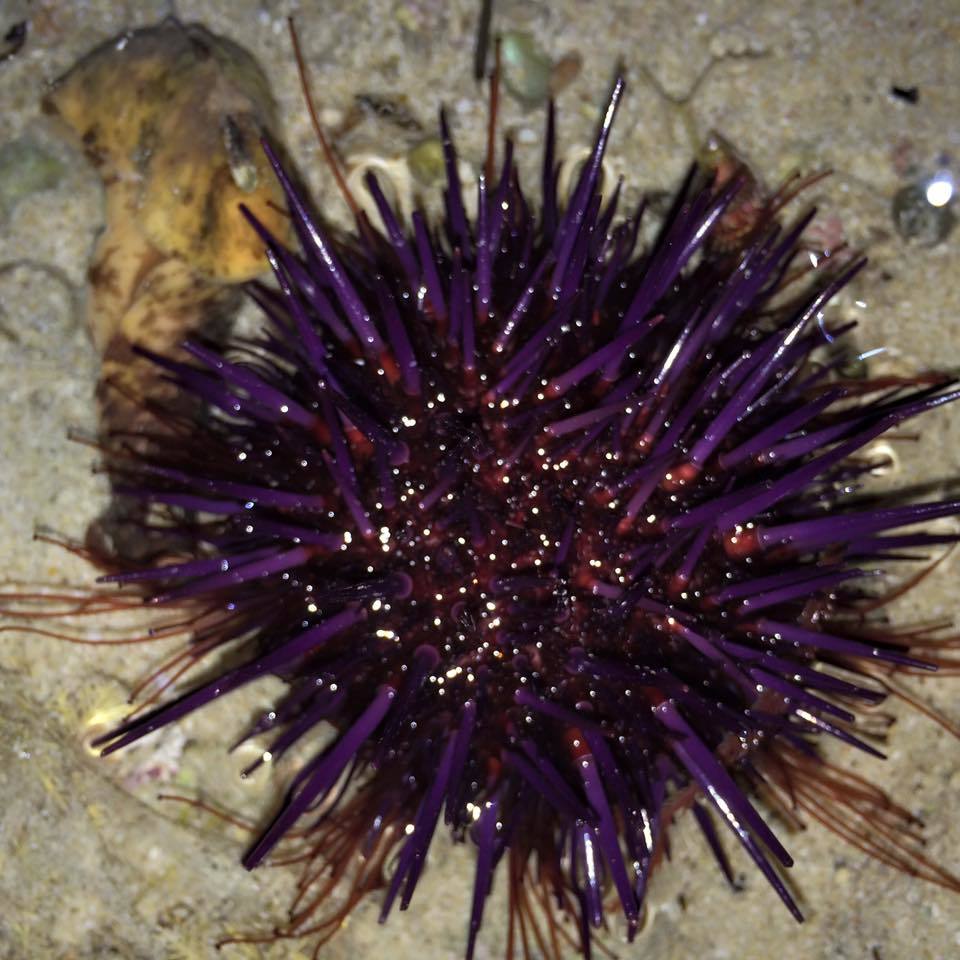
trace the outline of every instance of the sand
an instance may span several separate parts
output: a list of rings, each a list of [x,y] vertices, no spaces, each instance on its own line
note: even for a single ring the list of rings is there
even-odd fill
[[[719,129],[768,184],[796,166],[833,168],[834,176],[815,190],[825,231],[841,229],[851,244],[868,249],[871,263],[837,313],[857,317],[862,348],[884,347],[900,369],[960,368],[960,230],[935,247],[905,242],[893,227],[889,206],[897,191],[946,161],[960,174],[960,10],[952,0],[836,4],[826,1],[581,3],[499,2],[498,28],[531,30],[552,57],[579,51],[583,70],[560,96],[561,138],[568,145],[585,144],[618,57],[631,79],[611,148],[611,172],[624,174],[630,192],[675,184],[692,153],[689,118],[700,136]],[[181,804],[156,801],[160,791],[193,793],[262,815],[281,780],[273,771],[242,784],[222,745],[269,693],[265,687],[222,703],[119,759],[99,760],[85,747],[92,731],[120,714],[125,696],[155,654],[141,647],[93,650],[38,636],[3,633],[0,647],[0,958],[181,958],[309,956],[306,944],[288,943],[216,953],[213,944],[222,931],[263,927],[281,915],[293,878],[281,869],[246,874],[238,864],[245,834]],[[87,583],[90,569],[58,548],[32,541],[38,528],[78,537],[103,502],[104,484],[91,470],[96,452],[66,437],[93,431],[96,360],[82,324],[86,266],[104,215],[98,177],[38,110],[44,87],[93,46],[128,29],[153,23],[172,11],[166,2],[0,2],[0,36],[23,15],[33,18],[26,46],[0,66],[0,146],[25,139],[59,162],[56,187],[28,192],[0,223],[0,456],[2,576],[12,582]],[[651,960],[767,960],[945,958],[960,954],[960,898],[883,867],[818,828],[785,837],[799,864],[792,873],[809,920],[798,928],[747,861],[728,842],[743,891],[728,891],[689,822],[676,831],[673,863],[654,879],[646,927],[635,945],[618,952]],[[266,68],[278,103],[286,140],[331,217],[345,212],[322,168],[305,118],[283,18],[295,12],[326,120],[336,126],[358,93],[404,95],[411,114],[430,131],[439,102],[448,103],[466,158],[481,156],[485,103],[470,74],[475,5],[437,0],[372,0],[367,4],[183,0],[174,11],[246,46]],[[471,877],[470,851],[438,843],[411,910],[378,928],[375,901],[364,904],[321,956],[460,957]],[[928,720],[895,705],[887,763],[841,754],[926,821],[930,855],[960,871],[957,799],[960,795],[960,744]],[[920,439],[897,445],[897,483],[930,483],[935,494],[960,473],[960,409],[925,417]],[[959,559],[954,554],[895,611],[900,618],[953,615]],[[344,142],[348,152],[399,153],[406,136],[388,123],[367,121]],[[536,164],[542,117],[507,98],[504,119]],[[502,882],[490,902],[478,958],[503,955],[505,918]],[[912,686],[958,723],[958,681],[944,678]],[[919,92],[916,104],[890,93],[893,85]],[[712,60],[716,61],[684,109],[679,106]]]

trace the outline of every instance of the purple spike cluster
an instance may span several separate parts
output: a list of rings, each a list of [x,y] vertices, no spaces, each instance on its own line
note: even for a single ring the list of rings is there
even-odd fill
[[[347,836],[349,856],[390,861],[381,915],[409,906],[438,824],[476,845],[476,873],[466,952],[472,958],[488,895],[502,861],[526,938],[547,944],[528,909],[538,889],[583,954],[614,903],[633,935],[670,816],[693,785],[703,797],[692,805],[708,844],[730,876],[714,816],[727,825],[794,916],[801,915],[779,872],[792,860],[748,797],[764,755],[784,743],[810,754],[812,738],[825,733],[876,753],[853,733],[851,704],[881,700],[870,666],[923,667],[902,642],[865,622],[859,609],[881,564],[897,551],[956,540],[952,535],[892,531],[960,511],[960,501],[897,505],[858,496],[871,441],[908,419],[960,396],[942,380],[847,382],[819,357],[828,302],[856,271],[786,286],[808,216],[787,229],[762,216],[734,252],[710,244],[743,183],[691,173],[649,249],[637,249],[643,207],[618,219],[617,199],[598,195],[600,167],[623,86],[618,80],[569,203],[557,195],[553,110],[549,112],[539,214],[522,194],[509,143],[497,179],[477,182],[477,220],[466,214],[448,123],[440,118],[448,175],[445,219],[433,227],[421,213],[402,225],[372,176],[367,181],[386,230],[334,236],[316,220],[272,151],[267,150],[288,201],[301,251],[284,248],[247,214],[265,244],[278,285],[253,289],[267,321],[262,338],[237,345],[234,360],[193,343],[187,361],[153,358],[209,411],[190,423],[172,416],[135,451],[113,453],[110,466],[126,490],[195,541],[194,553],[105,578],[146,592],[153,604],[192,604],[217,614],[199,622],[197,651],[230,648],[234,667],[117,727],[100,741],[109,753],[269,672],[289,680],[289,692],[250,730],[278,760],[295,744],[317,745],[243,863],[253,869],[297,828],[309,837]]]

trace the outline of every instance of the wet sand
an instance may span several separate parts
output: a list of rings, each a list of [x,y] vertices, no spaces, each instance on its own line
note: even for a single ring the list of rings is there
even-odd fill
[[[831,167],[835,175],[814,190],[825,230],[841,230],[852,245],[868,250],[872,262],[836,312],[860,320],[857,341],[864,350],[883,346],[898,369],[960,369],[960,229],[933,248],[903,241],[889,211],[894,194],[950,154],[960,174],[960,12],[954,2],[726,2],[578,3],[498,3],[498,28],[531,30],[553,58],[578,50],[583,71],[559,96],[561,142],[585,145],[618,58],[626,64],[629,85],[611,146],[611,170],[626,177],[627,194],[674,185],[693,154],[689,118],[700,135],[717,128],[770,184],[795,167]],[[0,958],[181,958],[310,956],[307,944],[288,943],[216,953],[212,944],[223,931],[270,926],[290,898],[293,877],[279,869],[246,874],[238,862],[245,835],[186,806],[156,801],[157,792],[194,792],[260,816],[282,781],[278,772],[239,782],[240,761],[224,756],[223,743],[268,696],[267,687],[229,698],[120,759],[96,760],[83,745],[93,722],[116,718],[131,685],[157,653],[140,647],[93,650],[41,637],[3,634],[0,643]],[[25,48],[0,66],[0,146],[25,137],[60,163],[59,184],[25,196],[0,224],[0,487],[6,495],[0,523],[4,579],[82,584],[92,575],[75,557],[31,539],[38,528],[78,537],[102,504],[105,484],[91,472],[95,451],[67,440],[67,430],[93,431],[96,360],[82,325],[85,269],[104,215],[99,179],[38,110],[44,87],[97,43],[170,12],[165,2],[48,2],[31,5],[33,21]],[[943,959],[960,953],[960,899],[879,865],[817,827],[796,836],[775,823],[799,863],[791,873],[809,920],[798,928],[740,851],[728,844],[743,892],[729,891],[690,822],[675,831],[673,862],[654,879],[644,933],[620,954],[658,960]],[[255,53],[271,80],[289,148],[330,217],[345,211],[324,170],[304,112],[283,16],[294,11],[327,123],[338,125],[358,93],[404,95],[409,114],[431,132],[441,100],[449,106],[464,157],[482,157],[486,100],[471,78],[475,5],[426,0],[299,4],[223,2],[178,2],[177,15],[230,37]],[[379,929],[373,899],[358,909],[323,958],[374,956],[457,958],[462,954],[472,870],[470,852],[439,841],[411,909]],[[834,751],[861,773],[881,784],[926,822],[930,854],[960,871],[960,745],[927,719],[896,706],[886,764]],[[926,416],[919,440],[898,444],[896,482],[941,484],[960,475],[960,408]],[[895,610],[899,619],[953,615],[959,559],[954,554]],[[345,152],[402,152],[407,135],[387,121],[365,121],[344,143]],[[542,116],[506,97],[503,118],[536,169]],[[502,877],[487,912],[478,958],[503,956],[505,925]],[[912,687],[960,723],[958,680],[914,682]],[[0,5],[0,33],[4,32],[28,7],[13,0]],[[678,106],[712,60],[716,62],[684,108]],[[917,102],[891,92],[917,90]]]

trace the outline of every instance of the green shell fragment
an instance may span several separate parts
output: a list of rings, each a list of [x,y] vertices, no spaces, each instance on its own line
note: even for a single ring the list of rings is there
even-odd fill
[[[531,107],[546,101],[550,96],[554,65],[551,59],[541,48],[532,34],[526,32],[513,31],[503,34],[501,40],[501,58],[503,83],[508,92],[524,106]]]

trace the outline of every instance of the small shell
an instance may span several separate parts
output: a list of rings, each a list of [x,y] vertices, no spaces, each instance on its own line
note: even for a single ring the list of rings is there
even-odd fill
[[[371,171],[376,175],[380,186],[401,221],[408,221],[417,206],[416,184],[421,180],[414,172],[416,161],[411,154],[398,157],[387,157],[374,153],[362,153],[350,155],[345,159],[348,172],[346,180],[348,187],[375,227],[383,232],[385,228],[376,205],[365,184],[366,175]],[[476,174],[472,166],[466,161],[458,159],[457,168],[463,191],[463,203],[467,214],[472,217],[476,215],[477,201],[475,190],[468,189],[468,185],[475,181]],[[420,176],[430,173],[425,167],[418,170]],[[444,174],[441,166],[439,173]]]
[[[592,154],[592,148],[585,146],[577,148],[572,148],[565,153],[561,160],[558,176],[558,194],[561,202],[566,202],[570,197],[576,184],[576,180],[584,164]],[[617,181],[617,177],[609,160],[605,159],[601,163],[600,180],[598,191],[601,196],[606,199],[611,196]]]

